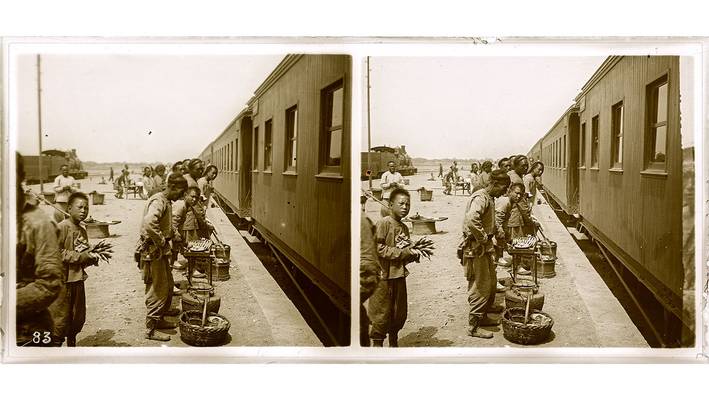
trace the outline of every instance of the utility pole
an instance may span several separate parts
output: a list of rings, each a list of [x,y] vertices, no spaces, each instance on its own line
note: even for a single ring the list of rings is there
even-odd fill
[[[42,151],[42,127],[41,86],[41,58],[40,54],[37,54],[37,92],[38,114],[38,134],[39,142],[38,140],[39,147],[38,164],[40,187],[40,193],[44,194],[43,185],[43,174]]]
[[[369,179],[369,186],[370,192],[372,189],[372,180],[371,157],[371,127],[370,104],[370,58],[371,57],[367,56],[367,108],[368,136],[368,140],[367,169],[369,172],[368,181]]]

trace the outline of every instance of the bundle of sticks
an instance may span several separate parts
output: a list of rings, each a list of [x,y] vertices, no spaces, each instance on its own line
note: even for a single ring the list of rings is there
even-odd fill
[[[110,243],[102,240],[89,248],[89,254],[97,258],[102,261],[109,263],[112,257],[113,249],[112,250],[113,245]]]

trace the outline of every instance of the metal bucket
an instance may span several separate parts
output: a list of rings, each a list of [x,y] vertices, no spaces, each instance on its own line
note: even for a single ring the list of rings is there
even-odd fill
[[[539,241],[540,246],[540,250],[542,255],[550,256],[556,259],[557,243],[553,241],[548,241],[548,243],[543,241]]]
[[[419,190],[420,196],[420,200],[423,201],[432,201],[433,192],[434,191],[425,189],[421,189]]]
[[[545,255],[540,255],[542,256],[537,256],[537,262],[538,276],[542,278],[551,278],[556,276],[555,269],[556,257],[549,256]]]
[[[56,193],[52,192],[45,192],[44,191],[43,196],[49,203],[53,204],[55,203],[55,199]]]
[[[105,194],[100,193],[96,192],[92,192],[91,194],[92,202],[93,205],[103,205],[104,203],[105,198]]]
[[[213,280],[218,281],[225,281],[230,279],[229,271],[230,263],[228,259],[224,259],[216,258],[212,263],[212,274]]]
[[[382,190],[377,188],[373,188],[372,191],[372,193],[375,199],[380,200],[382,200]]]
[[[214,256],[218,259],[230,260],[230,246],[226,244],[222,244],[220,245],[214,244],[212,248],[214,252]]]

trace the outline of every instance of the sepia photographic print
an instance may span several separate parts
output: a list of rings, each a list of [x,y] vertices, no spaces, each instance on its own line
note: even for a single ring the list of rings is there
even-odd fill
[[[9,220],[9,261],[13,310],[2,310],[12,317],[7,334],[15,356],[32,347],[132,347],[347,346],[350,341],[350,56],[331,54],[241,54],[223,46],[221,52],[200,47],[80,45],[12,46],[8,56],[10,144],[6,189],[13,203]]]
[[[365,59],[366,97],[361,159],[361,281],[360,345],[378,347],[503,347],[664,348],[695,347],[696,328],[694,143],[695,138],[694,58],[675,55],[611,55],[583,56],[396,57],[376,56]]]

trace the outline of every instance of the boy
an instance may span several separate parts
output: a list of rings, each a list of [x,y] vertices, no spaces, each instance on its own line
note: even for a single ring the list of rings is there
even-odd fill
[[[63,263],[65,289],[60,292],[59,296],[49,309],[55,324],[54,336],[60,346],[66,336],[67,346],[72,347],[76,346],[76,337],[83,327],[86,314],[86,305],[84,281],[88,276],[84,269],[89,266],[98,264],[99,257],[89,251],[93,249],[89,244],[86,230],[79,224],[88,216],[89,208],[88,196],[80,191],[70,195],[67,202],[67,211],[70,217],[64,220],[58,224],[58,241]]]
[[[184,268],[176,263],[178,255],[186,245],[190,241],[199,239],[196,227],[194,221],[191,220],[186,224],[187,213],[188,209],[192,208],[199,198],[200,192],[199,187],[189,187],[186,191],[184,197],[174,202],[172,206],[173,247],[173,266],[177,269]],[[190,216],[195,215],[190,212]]]
[[[387,216],[377,222],[375,240],[382,271],[382,276],[369,300],[368,313],[372,322],[371,339],[374,347],[382,347],[384,338],[388,335],[390,347],[398,347],[398,332],[403,326],[407,318],[407,295],[405,278],[409,273],[405,265],[411,262],[420,260],[420,254],[410,248],[409,233],[408,227],[400,221],[409,213],[410,201],[410,194],[406,189],[396,188],[390,193],[389,202],[391,210]]]

